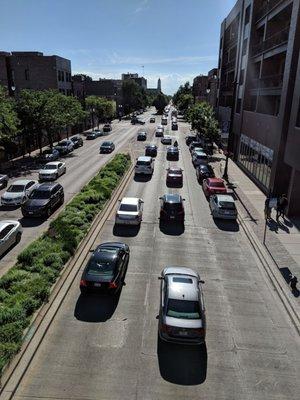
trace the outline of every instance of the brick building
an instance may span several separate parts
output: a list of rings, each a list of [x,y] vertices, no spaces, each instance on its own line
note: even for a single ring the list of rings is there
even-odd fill
[[[207,101],[208,78],[208,76],[204,75],[198,75],[200,76],[196,76],[193,80],[192,92],[193,92],[194,99],[198,101]]]
[[[289,215],[300,215],[300,117],[299,113],[300,75],[299,53],[300,45],[300,0],[238,0],[221,26],[219,63],[218,115],[221,126],[225,131],[229,123],[232,105],[235,105],[233,124],[233,140],[229,145],[233,150],[235,159],[240,166],[265,193],[271,192],[275,195],[287,193],[289,200]]]
[[[127,74],[122,74],[122,80],[126,80],[131,79],[133,80],[142,88],[146,90],[147,88],[147,80],[143,77],[139,77],[137,73],[125,73]]]

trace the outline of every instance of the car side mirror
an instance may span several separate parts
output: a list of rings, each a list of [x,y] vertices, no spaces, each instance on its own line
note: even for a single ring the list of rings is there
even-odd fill
[[[205,282],[204,280],[199,280],[198,282],[202,284],[206,283]]]

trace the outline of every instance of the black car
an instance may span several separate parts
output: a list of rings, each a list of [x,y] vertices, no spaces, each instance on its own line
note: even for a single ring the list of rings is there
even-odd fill
[[[41,183],[37,188],[33,190],[28,199],[22,204],[21,209],[22,213],[24,217],[48,217],[53,213],[54,209],[63,204],[64,200],[64,191],[62,186],[58,183]]]
[[[155,117],[150,117],[149,123],[150,122],[151,123],[155,123]]]
[[[145,121],[143,121],[136,117],[133,117],[131,121],[131,122],[133,125],[138,124],[144,125],[145,123]]]
[[[110,123],[108,123],[104,125],[103,128],[103,132],[110,132],[112,129],[112,127]]]
[[[73,142],[74,146],[75,149],[80,147],[83,146],[83,139],[79,136],[73,136],[75,137],[71,137],[70,140]]]
[[[188,136],[185,138],[186,144],[187,145],[189,146],[191,143],[197,140],[196,137],[197,136],[188,135],[190,136]]]
[[[184,199],[178,194],[165,194],[164,196],[160,197],[161,202],[160,213],[160,222],[162,223],[167,222],[171,223],[173,222],[177,222],[183,224],[185,215],[184,207],[183,203],[185,199]]]
[[[93,252],[82,274],[80,282],[80,290],[82,294],[93,293],[109,293],[113,294],[120,290],[124,284],[125,277],[128,265],[130,255],[130,251],[128,245],[118,242],[108,242],[99,245]]]
[[[178,161],[179,159],[179,151],[178,147],[172,146],[167,148],[167,160],[172,161]]]
[[[172,130],[178,130],[178,123],[176,122],[172,122],[171,126],[172,128]]]
[[[150,144],[152,145],[147,145],[145,148],[145,156],[156,157],[157,155],[157,147],[158,146]]]
[[[147,133],[143,131],[144,132],[139,132],[137,135],[137,140],[140,141],[145,141],[147,138]]]
[[[107,142],[103,142],[100,147],[100,153],[111,153],[115,148],[115,147],[114,143],[110,141],[105,141]]]
[[[200,164],[196,169],[196,177],[197,175],[198,182],[202,183],[203,179],[212,178],[216,177],[215,176],[213,168],[210,165],[206,164]]]
[[[203,148],[203,146],[201,142],[197,141],[193,141],[189,146],[189,149],[191,153],[193,152],[191,151],[195,150],[193,149],[197,147],[199,148]]]
[[[93,140],[97,138],[98,137],[103,135],[102,131],[98,130],[93,130],[95,131],[88,132],[86,136],[86,139],[89,140]]]
[[[1,173],[0,178],[0,189],[7,187],[8,183],[8,179],[9,179],[7,175],[2,175]]]

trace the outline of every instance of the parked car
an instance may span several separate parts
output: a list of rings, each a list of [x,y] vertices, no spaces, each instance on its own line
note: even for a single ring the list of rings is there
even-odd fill
[[[202,183],[204,179],[210,178],[214,178],[215,176],[213,168],[208,164],[199,164],[196,169],[196,173],[197,179],[199,183]]]
[[[129,247],[125,243],[115,242],[108,242],[99,245],[96,249],[92,251],[92,254],[82,274],[80,282],[80,290],[83,295],[90,293],[97,293],[114,294],[120,290],[124,284],[127,269],[129,261],[130,253]]]
[[[155,123],[155,117],[150,117],[149,123],[150,122],[151,123]]]
[[[6,187],[7,187],[9,178],[8,177],[7,175],[0,174],[0,189],[2,189]]]
[[[193,147],[195,148],[191,151],[191,155],[192,157],[194,153],[197,152],[202,152],[203,153],[204,152],[205,153],[204,149],[200,147]]]
[[[183,171],[181,168],[177,167],[171,167],[167,169],[167,173],[166,182],[167,186],[177,186],[182,187],[183,183]]]
[[[138,124],[144,125],[145,123],[146,122],[136,117],[135,117],[133,118],[132,118],[131,122],[133,125]]]
[[[47,162],[51,161],[55,161],[59,159],[60,155],[60,152],[55,148],[51,149],[48,149],[44,150],[41,156],[41,161],[45,161]]]
[[[172,143],[172,137],[167,135],[165,135],[165,136],[161,138],[161,142],[162,144],[171,145]]]
[[[233,197],[230,195],[216,194],[211,196],[210,195],[209,203],[211,211],[213,218],[227,219],[236,220],[237,216],[237,211]]]
[[[197,148],[202,148],[202,146],[201,142],[197,141],[193,141],[189,146],[190,153],[193,153],[191,152],[195,149],[193,148],[199,147]]]
[[[55,149],[59,151],[60,155],[64,155],[68,154],[74,150],[74,145],[72,141],[70,140],[64,140],[60,142],[55,146]]]
[[[186,201],[178,194],[165,194],[164,196],[160,197],[161,202],[160,209],[160,221],[161,223],[166,222],[177,222],[183,224],[184,222],[185,213],[184,208],[183,202]]]
[[[154,171],[154,161],[152,157],[146,156],[141,156],[137,158],[135,168],[135,174],[138,175],[152,175]]]
[[[214,194],[226,194],[227,192],[227,190],[224,183],[224,180],[219,178],[208,178],[203,180],[203,184],[202,185],[203,191],[206,197],[208,197]]]
[[[119,207],[116,213],[115,220],[115,224],[124,225],[140,225],[142,220],[143,208],[143,200],[139,198],[135,198],[125,197],[120,202]]]
[[[103,136],[103,132],[99,130],[93,130],[95,131],[91,131],[87,133],[86,138],[88,140],[93,140],[101,136]]]
[[[144,131],[140,131],[142,132],[138,132],[137,136],[137,140],[140,141],[145,141],[147,138],[147,133]]]
[[[9,220],[4,220],[0,221],[0,257],[14,245],[20,242],[22,234],[22,227],[19,221]]]
[[[54,180],[56,179],[63,174],[66,173],[66,165],[64,162],[54,161],[55,162],[50,162],[45,165],[40,171],[39,169],[39,179],[40,181],[47,180]]]
[[[195,167],[201,164],[209,163],[208,162],[208,158],[207,154],[201,151],[193,151],[192,158],[192,162],[194,166]]]
[[[158,330],[160,338],[165,341],[186,344],[194,344],[196,345],[205,343],[206,329],[205,309],[203,297],[203,292],[201,284],[205,282],[201,280],[198,273],[189,268],[183,267],[166,267],[162,272],[159,278],[161,280],[160,293],[160,302]]]
[[[189,135],[185,137],[185,139],[186,145],[190,146],[189,145],[193,142],[196,141],[196,136],[192,135]]]
[[[112,127],[110,123],[106,123],[103,127],[103,132],[108,132],[112,131]]]
[[[2,194],[1,199],[1,203],[2,205],[11,206],[16,206],[20,205],[25,202],[28,197],[34,189],[38,186],[38,182],[34,180],[22,179],[24,180],[18,180],[13,182],[6,191]]]
[[[110,152],[114,151],[115,147],[114,143],[111,141],[106,141],[102,143],[100,147],[100,153],[112,153]]]
[[[153,144],[151,144],[146,146],[145,147],[145,156],[156,157],[157,155],[157,146]]]
[[[59,183],[47,182],[48,183],[43,183],[33,190],[29,197],[22,205],[21,210],[24,217],[50,217],[55,208],[56,208],[64,203],[64,192],[63,187]]]
[[[179,159],[179,151],[178,147],[172,146],[171,146],[167,148],[167,152],[166,156],[167,160],[172,161],[178,161]]]
[[[172,121],[171,126],[172,130],[178,130],[178,125],[177,121]]]
[[[75,137],[71,137],[70,140],[72,141],[74,145],[74,149],[78,148],[83,146],[83,141],[82,137],[78,136],[73,136]]]
[[[160,128],[157,128],[155,133],[155,137],[163,137],[164,135],[164,130]]]

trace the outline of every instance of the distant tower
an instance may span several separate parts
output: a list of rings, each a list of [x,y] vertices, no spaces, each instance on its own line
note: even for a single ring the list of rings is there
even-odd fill
[[[161,80],[159,77],[157,85],[157,89],[160,93],[161,91]]]

